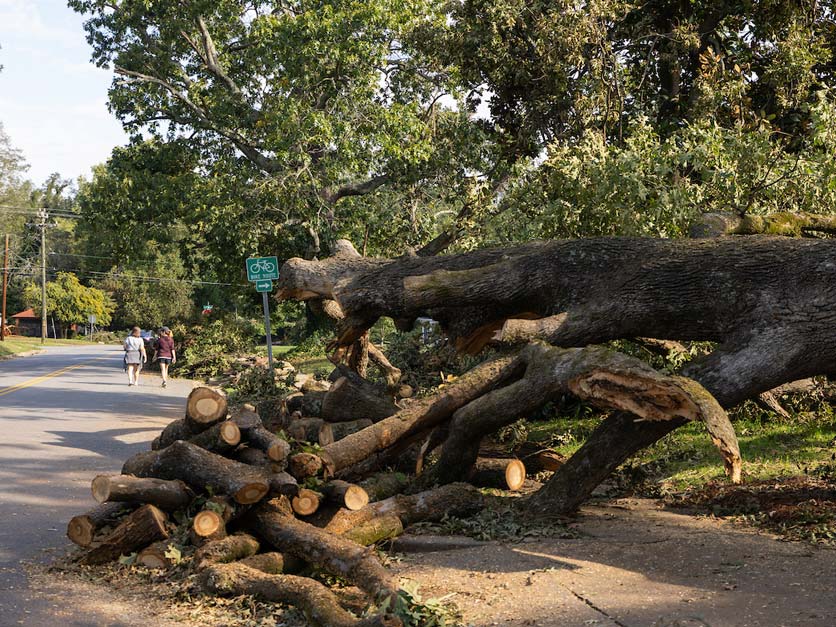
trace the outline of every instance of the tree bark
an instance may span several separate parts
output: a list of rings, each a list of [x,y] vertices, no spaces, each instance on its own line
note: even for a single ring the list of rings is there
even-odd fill
[[[237,595],[254,595],[264,600],[296,606],[304,613],[310,624],[322,627],[395,627],[402,624],[398,619],[380,615],[359,619],[340,606],[335,595],[324,585],[310,578],[291,575],[266,574],[242,563],[233,563],[209,566],[205,571],[203,580],[205,589],[212,594]]]
[[[175,480],[171,481],[151,478],[140,478],[124,475],[113,476],[99,475],[92,482],[91,488],[94,499],[100,503],[111,502],[119,502],[150,503],[166,511],[172,511],[184,508],[194,499],[194,494],[183,481]]]
[[[346,531],[343,535],[346,538],[363,546],[369,546],[385,540],[394,538],[402,534],[404,529],[403,524],[399,516],[391,513],[382,515],[378,517],[360,524]]]
[[[97,532],[104,527],[112,524],[122,516],[136,508],[135,504],[118,502],[102,503],[85,514],[72,517],[68,524],[67,533],[68,538],[77,545],[84,547],[90,546]]]
[[[450,417],[456,410],[515,375],[518,365],[514,355],[494,359],[471,370],[434,397],[416,401],[394,415],[325,447],[320,455],[329,475],[333,476],[336,472],[362,461],[373,453],[391,446],[400,440],[434,426]]]
[[[466,516],[474,513],[484,507],[484,499],[480,491],[469,484],[454,483],[411,495],[396,495],[384,500],[372,503],[359,510],[353,511],[345,509],[339,510],[326,525],[325,530],[337,534],[343,534],[355,527],[369,522],[385,515],[395,514],[405,527],[417,522],[439,520],[446,515],[455,516]]]
[[[340,422],[366,419],[377,422],[392,415],[398,411],[398,407],[388,398],[381,396],[372,384],[357,385],[346,377],[340,377],[332,386],[323,399],[321,411],[321,417],[328,422]]]
[[[340,440],[349,435],[372,425],[373,421],[366,419],[362,419],[347,422],[331,423],[326,422],[320,426],[318,441],[321,446],[326,446]]]
[[[397,472],[382,472],[371,476],[358,483],[366,491],[371,502],[380,501],[401,493],[406,488],[409,483],[409,478],[405,474]]]
[[[827,234],[836,234],[836,216],[830,215],[813,214],[805,212],[777,212],[767,215],[747,215],[741,216],[735,213],[706,213],[690,228],[689,233],[692,238],[710,238],[731,235],[767,235],[797,237],[818,233]]]
[[[663,375],[637,359],[599,347],[574,348],[566,349],[533,343],[523,349],[519,357],[526,365],[523,376],[509,385],[490,392],[474,400],[457,411],[450,422],[448,435],[437,463],[421,476],[423,485],[456,481],[466,476],[477,459],[481,438],[518,419],[523,418],[550,400],[568,392],[602,408],[626,410],[647,421],[668,421],[677,417],[704,422],[719,448],[733,480],[740,480],[740,455],[737,441],[727,416],[706,390],[688,379]]]
[[[290,423],[287,428],[288,435],[299,442],[307,442],[318,443],[320,430],[325,422],[319,418],[301,418]]]
[[[172,480],[179,479],[185,482],[197,491],[202,491],[209,487],[217,494],[227,494],[243,505],[256,502],[266,495],[270,488],[270,481],[267,473],[261,469],[234,461],[207,451],[189,442],[177,441],[168,447],[159,451],[138,454],[126,461],[123,470],[140,477],[153,477]]]
[[[170,542],[166,540],[162,540],[153,543],[140,551],[137,555],[136,564],[141,565],[147,568],[160,569],[167,569],[173,565],[173,560],[165,555],[169,550]]]
[[[168,534],[166,527],[166,516],[161,510],[149,504],[144,505],[127,516],[122,521],[99,545],[81,556],[78,562],[84,565],[91,565],[102,564],[116,559],[123,554],[128,554],[159,540],[167,538]]]
[[[255,532],[282,553],[290,553],[356,585],[366,592],[376,604],[388,600],[393,605],[399,598],[397,581],[379,562],[373,552],[354,543],[295,519],[286,501],[273,499],[256,507],[253,512],[252,527]]]
[[[243,559],[256,554],[260,547],[259,542],[249,534],[239,533],[205,544],[196,550],[193,559],[195,570],[199,571],[215,564],[223,564]]]
[[[281,270],[280,297],[336,299],[345,315],[346,328],[339,341],[346,345],[383,315],[408,321],[425,314],[439,321],[453,340],[505,338],[505,320],[536,328],[541,321],[520,319],[561,317],[545,332],[514,338],[523,341],[536,336],[560,346],[578,346],[632,337],[652,337],[681,340],[707,340],[741,345],[769,332],[785,338],[788,330],[793,337],[780,364],[792,362],[800,377],[832,373],[836,365],[831,355],[836,344],[836,265],[836,241],[781,238],[722,238],[710,240],[671,240],[612,238],[534,242],[509,248],[482,250],[444,257],[383,259],[333,257],[320,261],[288,260]],[[806,310],[816,315],[800,319],[797,312]],[[750,390],[747,397],[766,390]],[[821,333],[811,333],[810,325]]]

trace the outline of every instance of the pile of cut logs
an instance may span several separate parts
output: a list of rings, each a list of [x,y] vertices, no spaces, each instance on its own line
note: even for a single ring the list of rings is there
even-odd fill
[[[414,473],[416,454],[426,443],[409,437],[397,456],[381,440],[374,453],[350,463],[337,447],[350,435],[379,438],[400,415],[426,411],[423,401],[407,401],[404,408],[369,382],[349,375],[332,382],[309,382],[302,391],[283,399],[229,409],[224,393],[209,387],[196,387],[187,399],[185,416],[169,424],[152,443],[152,450],[140,452],[126,461],[119,476],[99,475],[92,480],[92,494],[99,505],[69,522],[67,534],[82,549],[76,560],[83,565],[103,564],[134,553],[135,564],[152,568],[171,568],[177,551],[194,546],[193,563],[204,591],[213,594],[250,594],[299,607],[314,625],[399,625],[398,612],[405,602],[396,580],[381,564],[369,545],[399,535],[408,524],[441,519],[445,515],[468,515],[483,507],[483,495],[474,485],[518,489],[525,479],[525,466],[517,459],[481,458],[470,476],[471,483],[454,483],[404,496],[410,480],[404,473],[387,470],[410,461]],[[387,610],[360,620],[343,608],[330,590],[316,580],[302,576],[311,566],[339,577],[365,591],[372,606]]]

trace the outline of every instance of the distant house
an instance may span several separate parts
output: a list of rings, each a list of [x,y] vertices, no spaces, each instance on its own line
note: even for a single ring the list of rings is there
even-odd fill
[[[36,316],[32,307],[10,317],[14,321],[15,335],[40,337],[41,331],[41,318]]]

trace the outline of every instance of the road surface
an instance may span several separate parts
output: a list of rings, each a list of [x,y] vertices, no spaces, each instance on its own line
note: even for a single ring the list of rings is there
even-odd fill
[[[158,373],[145,372],[139,387],[129,387],[122,366],[122,347],[80,345],[76,347],[50,347],[46,353],[0,362],[0,549],[0,625],[47,625],[59,614],[61,624],[73,626],[115,624],[83,610],[49,607],[59,601],[42,599],[28,585],[22,562],[47,561],[67,546],[66,521],[95,504],[90,494],[90,481],[97,473],[118,473],[125,458],[145,448],[165,424],[182,415],[191,381],[173,380],[162,390]]]

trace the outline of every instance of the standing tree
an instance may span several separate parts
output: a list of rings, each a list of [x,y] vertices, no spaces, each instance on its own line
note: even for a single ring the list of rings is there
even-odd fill
[[[70,325],[85,323],[90,314],[95,315],[100,325],[108,325],[115,305],[106,293],[99,289],[83,286],[75,274],[64,272],[59,272],[55,280],[47,283],[46,288],[49,307],[49,315],[59,322],[62,336],[66,338]],[[32,284],[25,290],[25,298],[29,305],[34,308],[36,314],[40,315],[40,299],[41,295],[39,286]]]
[[[91,17],[85,24],[97,66],[112,66],[116,74],[110,93],[110,106],[130,132],[148,132],[163,140],[180,139],[196,157],[198,170],[210,183],[224,177],[223,187],[256,218],[269,210],[271,221],[307,233],[309,257],[340,231],[356,228],[357,214],[369,229],[382,223],[358,207],[357,198],[380,195],[371,205],[400,226],[407,244],[419,244],[440,227],[451,225],[451,230],[429,249],[434,253],[448,244],[455,214],[468,216],[483,187],[497,188],[507,177],[511,161],[497,156],[483,127],[472,119],[454,72],[421,53],[415,42],[426,27],[443,28],[447,17],[441,4],[432,0],[292,2],[230,0],[177,2],[123,2],[118,5],[102,0],[70,0],[71,7]],[[444,210],[426,210],[442,198]]]

